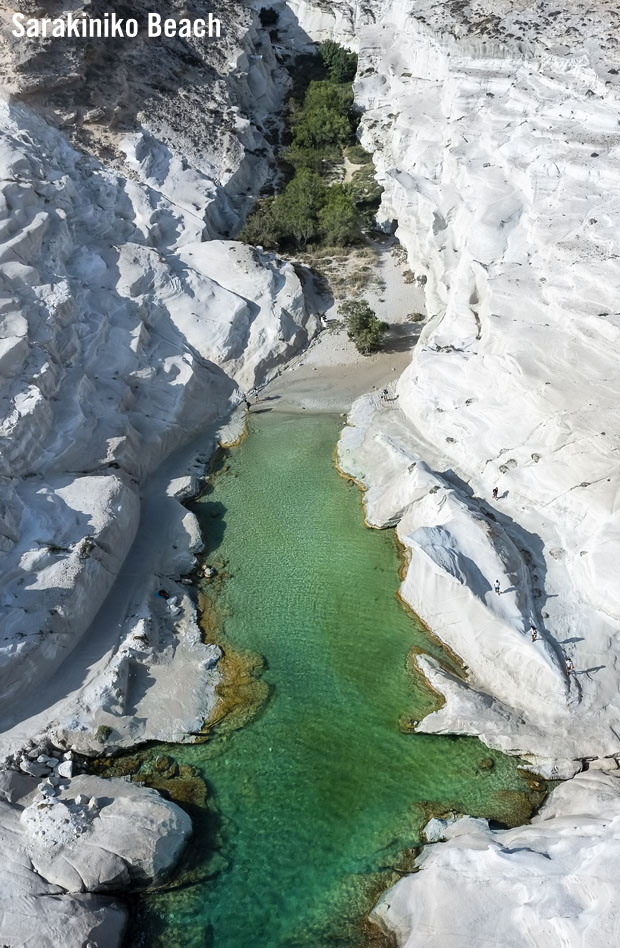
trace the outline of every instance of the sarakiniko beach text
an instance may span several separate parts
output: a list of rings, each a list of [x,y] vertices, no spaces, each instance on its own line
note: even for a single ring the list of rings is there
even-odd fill
[[[27,18],[23,13],[15,13],[12,17],[13,26],[12,35],[17,38],[124,38],[136,38],[141,31],[141,25],[136,18],[123,18],[112,12],[105,14],[99,18],[80,16],[68,13],[66,17],[52,18]],[[155,12],[149,12],[142,27],[150,38],[167,37],[196,38],[220,38],[222,30],[222,22],[210,12],[207,18],[182,19],[166,18]]]

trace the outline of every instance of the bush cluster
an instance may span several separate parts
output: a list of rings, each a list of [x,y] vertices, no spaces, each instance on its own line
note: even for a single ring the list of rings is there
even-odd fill
[[[292,142],[286,153],[286,158],[295,168],[310,167],[319,172],[327,161],[339,159],[347,146],[355,142],[356,121],[352,113],[353,96],[350,86],[337,84],[329,80],[311,82],[307,90],[302,108],[291,107],[290,118],[292,129]]]
[[[267,249],[276,249],[292,245],[298,248],[304,248],[309,244],[322,244],[347,247],[360,239],[360,215],[349,185],[335,184],[327,188],[316,172],[305,168],[300,170],[279,197],[260,200],[241,235],[241,239],[251,244],[259,244]]]
[[[347,331],[349,336],[355,344],[359,352],[366,355],[379,351],[382,347],[385,334],[389,328],[388,324],[378,319],[375,313],[365,300],[343,302],[339,308],[340,315],[344,318]]]
[[[285,153],[286,160],[293,170],[293,176],[279,196],[260,200],[239,238],[249,243],[259,244],[268,249],[305,249],[309,244],[348,246],[360,241],[371,210],[381,193],[374,182],[372,162],[356,142],[357,118],[352,110],[353,96],[351,85],[357,66],[357,57],[331,40],[321,44],[320,53],[328,78],[309,82],[302,103],[293,101],[289,107],[290,127],[290,144]],[[344,153],[355,155],[355,164],[364,165],[354,176],[351,184],[335,183],[330,185],[324,180],[333,163],[342,162]]]
[[[358,59],[356,54],[347,50],[331,40],[327,40],[320,45],[320,56],[331,80],[337,83],[352,83],[355,77],[357,71]]]

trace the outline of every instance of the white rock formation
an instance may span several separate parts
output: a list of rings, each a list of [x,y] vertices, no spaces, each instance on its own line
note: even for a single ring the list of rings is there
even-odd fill
[[[57,800],[42,803],[38,798],[23,810],[20,819],[24,830],[26,847],[34,868],[44,879],[70,892],[101,892],[106,890],[119,891],[132,882],[144,883],[161,880],[175,864],[191,831],[190,817],[176,805],[164,800],[157,792],[126,781],[105,779],[92,776],[75,777]],[[89,806],[93,794],[98,806]]]
[[[135,39],[102,42],[96,38],[70,42],[59,39],[15,41],[11,17],[17,8],[26,14],[58,17],[68,13],[98,17],[110,11],[101,0],[48,0],[42,8],[28,0],[0,1],[0,85],[15,98],[36,109],[47,121],[61,128],[80,151],[94,155],[126,177],[139,178],[155,193],[184,209],[206,236],[234,236],[264,183],[269,180],[273,167],[272,135],[278,128],[278,112],[289,83],[267,34],[248,5],[240,6],[237,0],[220,0],[216,11],[224,26],[220,39],[151,40],[142,29]],[[158,12],[164,17],[205,16],[204,0],[189,5],[183,0],[133,0],[130,14],[144,22],[148,13]],[[158,239],[175,223],[164,216],[150,223]]]
[[[231,241],[271,170],[278,110],[289,83],[254,12],[228,0],[220,3],[228,28],[221,43],[16,42],[10,35],[12,6],[0,1],[0,82],[11,98],[0,103],[0,524],[2,632],[0,643],[0,759],[6,759],[45,730],[66,744],[93,752],[105,743],[191,739],[213,704],[218,648],[203,645],[194,601],[180,580],[192,569],[202,541],[194,517],[179,503],[197,486],[223,423],[225,436],[241,427],[231,416],[244,390],[261,383],[309,339],[315,329],[296,270],[276,258]],[[153,796],[146,807],[141,795],[136,813],[126,791],[107,806],[105,792],[86,787],[80,816],[66,795],[75,792],[71,766],[20,756],[20,779],[42,780],[40,794],[15,825],[16,777],[0,773],[0,795],[7,826],[0,849],[11,853],[1,901],[0,943],[32,946],[97,944],[117,948],[124,925],[125,911],[88,894],[57,897],[61,892],[123,887],[125,879],[155,877],[175,859],[190,825]],[[138,2],[131,9],[137,16],[156,7],[169,16],[187,9],[182,0]],[[44,13],[98,12],[99,0],[77,4],[51,0]],[[17,9],[42,13],[26,0]],[[154,594],[166,587],[168,602]],[[76,838],[61,839],[63,826]]]
[[[132,885],[162,880],[174,865],[191,830],[190,818],[177,806],[162,799],[156,792],[122,780],[107,780],[91,776],[77,776],[59,798],[49,799],[36,794],[36,779],[5,770],[0,779],[0,846],[3,856],[0,866],[0,932],[3,942],[14,948],[55,948],[59,945],[85,945],[89,938],[102,947],[120,945],[127,918],[126,908],[104,893],[123,891]],[[94,795],[98,806],[90,805]]]
[[[401,948],[463,948],[474,943],[502,948],[546,948],[550,943],[576,947],[612,942],[620,925],[620,907],[616,896],[618,860],[620,856],[620,781],[617,775],[585,772],[555,790],[531,824],[511,830],[490,830],[486,821],[465,817],[443,828],[443,842],[426,846],[416,864],[422,870],[404,878],[383,895],[371,916],[383,926],[395,932]]]
[[[23,105],[0,103],[1,224],[0,267],[4,300],[0,317],[0,475],[0,537],[4,566],[0,587],[4,618],[0,657],[0,717],[8,731],[2,747],[13,751],[29,728],[9,730],[25,718],[21,698],[34,688],[47,695],[47,682],[80,642],[109,594],[139,529],[141,483],[165,459],[200,431],[205,432],[198,454],[208,457],[215,424],[240,397],[239,391],[259,383],[304,342],[315,327],[306,310],[301,284],[291,265],[236,243],[203,238],[216,229],[227,199],[227,173],[247,163],[245,147],[253,150],[240,114],[226,144],[214,126],[210,165],[203,150],[200,168],[173,150],[174,143],[154,136],[155,115],[137,131],[116,134],[118,156],[125,152],[124,176],[73,149],[65,136]],[[194,608],[188,597],[166,618],[151,615],[154,589],[189,570],[201,541],[193,516],[172,501],[157,524],[169,543],[144,558],[131,613],[100,618],[108,641],[96,659],[119,643],[119,631],[128,638],[99,686],[89,689],[95,710],[105,689],[121,688],[111,713],[122,716],[135,702],[121,683],[145,658],[130,662],[127,656],[150,640],[162,666],[176,654],[174,618],[186,632],[188,678],[185,703],[168,728],[147,727],[144,736],[172,739],[200,725],[211,693],[204,672],[213,665],[213,649],[201,649]],[[264,103],[258,96],[257,109],[279,102],[286,85],[273,63],[263,76]],[[230,109],[235,70],[221,85],[220,113]],[[197,457],[191,453],[166,472],[170,479]],[[60,688],[30,711],[62,697],[65,675]],[[238,188],[237,180],[230,187],[231,221]],[[166,488],[162,474],[156,484],[161,497]]]
[[[518,13],[491,1],[449,8],[398,0],[388,4],[290,3],[306,33],[355,41],[361,55],[356,97],[363,110],[362,141],[372,149],[385,192],[381,216],[396,220],[415,272],[425,285],[430,320],[389,407],[365,403],[351,419],[361,430],[344,436],[340,461],[373,489],[367,497],[370,521],[395,524],[413,559],[402,591],[437,635],[464,657],[476,695],[433,670],[434,681],[448,695],[444,709],[425,723],[425,728],[480,733],[502,748],[564,758],[620,752],[620,738],[613,727],[620,707],[614,638],[620,611],[620,586],[608,572],[620,537],[613,506],[617,489],[618,387],[613,365],[620,324],[614,302],[620,276],[614,237],[618,94],[614,61],[620,63],[620,50],[613,33],[616,11],[602,3],[595,29],[586,36],[579,14],[554,13],[545,3]],[[563,656],[571,656],[577,674],[566,679]],[[533,623],[542,635],[533,646],[527,633]],[[507,593],[488,595],[497,578]]]
[[[369,488],[365,500],[369,523],[396,526],[410,561],[401,592],[437,636],[461,656],[466,666],[465,683],[426,659],[420,665],[446,704],[421,724],[426,731],[471,733],[504,750],[525,753],[545,772],[570,777],[585,756],[604,760],[620,754],[618,647],[620,588],[614,570],[620,547],[618,496],[619,385],[615,354],[620,342],[617,187],[620,50],[617,7],[604,0],[587,9],[540,0],[533,4],[489,0],[439,4],[424,0],[331,3],[327,0],[290,0],[291,36],[341,39],[361,53],[355,97],[363,110],[361,142],[372,151],[384,191],[382,215],[408,249],[411,268],[425,288],[429,319],[411,362],[387,405],[366,397],[356,406],[341,442],[340,464]],[[606,944],[618,923],[611,896],[618,851],[612,824],[618,809],[618,778],[585,774],[558,790],[534,826],[496,835],[472,820],[448,830],[450,841],[424,853],[421,872],[399,884],[379,910],[404,946],[461,946],[485,940],[495,945]],[[552,812],[557,839],[548,852],[535,842]],[[533,643],[528,631],[533,623],[540,637]],[[566,675],[566,657],[575,669]]]
[[[422,725],[427,730],[477,733],[494,746],[552,760],[558,774],[574,773],[576,758],[620,754],[617,633],[620,593],[614,570],[618,551],[618,285],[618,13],[602,0],[590,11],[491,0],[438,4],[428,0],[289,0],[289,39],[303,47],[308,35],[341,38],[361,51],[357,98],[364,111],[362,140],[373,152],[384,188],[383,219],[396,222],[413,269],[426,288],[429,324],[389,407],[362,400],[341,443],[341,463],[368,485],[368,521],[395,525],[412,558],[402,592],[428,624],[468,665],[467,685],[425,660],[423,669],[447,702]],[[173,496],[158,524],[175,553],[156,555],[152,526],[143,530],[126,560],[139,520],[139,483],[197,430],[216,420],[237,389],[253,384],[304,339],[306,316],[297,277],[271,258],[230,244],[203,244],[202,237],[234,233],[269,164],[264,134],[243,112],[252,97],[271,107],[281,94],[272,53],[258,50],[244,10],[235,51],[225,48],[209,108],[220,126],[207,158],[203,133],[191,142],[204,85],[181,90],[194,104],[180,109],[179,75],[162,69],[163,93],[136,115],[135,68],[153,69],[143,48],[134,60],[124,49],[101,115],[80,90],[106,63],[53,46],[44,69],[28,53],[5,69],[5,80],[93,156],[111,155],[115,174],[83,155],[22,103],[0,109],[2,184],[0,369],[4,379],[0,432],[2,486],[0,542],[7,566],[0,591],[7,616],[0,679],[13,715],[3,751],[19,745],[27,733],[49,724],[91,743],[97,723],[115,728],[115,741],[175,733],[199,716],[214,654],[201,647],[191,601],[174,585],[179,614],[151,601],[158,580],[186,567],[197,534]],[[568,822],[550,935],[577,944],[590,919],[568,884],[580,826],[571,794],[581,795],[584,777],[553,798]],[[197,670],[168,724],[154,714],[158,686],[169,697],[179,679],[175,655]],[[616,778],[585,776],[603,786],[578,806],[595,822],[617,805]],[[145,491],[147,509],[197,457],[168,460]],[[38,692],[41,715],[27,722],[12,686],[18,676],[23,693]],[[65,691],[54,694],[52,673],[75,647]],[[516,944],[531,930],[518,904],[510,921]],[[414,917],[406,905],[394,921],[405,944]],[[613,836],[599,836],[599,862],[616,859]],[[436,914],[437,944],[450,944],[443,911]],[[159,668],[147,697],[140,683],[145,668]],[[153,730],[130,734],[132,714],[146,719]],[[504,906],[505,892],[499,884],[484,906]],[[574,661],[575,675],[565,675],[564,654]],[[531,622],[541,633],[535,644],[527,636]],[[605,922],[605,906],[598,902],[592,912]],[[58,79],[48,104],[45,82]],[[144,600],[144,570],[152,580]]]

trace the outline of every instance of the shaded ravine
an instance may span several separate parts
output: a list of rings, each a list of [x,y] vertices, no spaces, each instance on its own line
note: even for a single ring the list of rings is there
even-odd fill
[[[397,600],[398,554],[393,531],[373,531],[363,527],[357,487],[338,476],[332,460],[341,420],[328,415],[255,414],[251,418],[249,438],[229,453],[196,507],[207,545],[207,557],[226,577],[205,588],[233,651],[263,655],[267,699],[260,712],[240,730],[224,729],[206,744],[150,748],[139,755],[147,766],[165,751],[202,773],[210,789],[207,810],[194,806],[195,831],[185,865],[168,889],[142,895],[129,941],[130,946],[190,948],[322,948],[329,945],[356,948],[370,943],[364,920],[374,898],[408,866],[428,815],[453,809],[515,825],[524,821],[542,798],[518,767],[518,761],[489,750],[479,740],[403,733],[402,724],[431,710],[435,697],[406,671],[407,657],[413,647],[447,659]]]

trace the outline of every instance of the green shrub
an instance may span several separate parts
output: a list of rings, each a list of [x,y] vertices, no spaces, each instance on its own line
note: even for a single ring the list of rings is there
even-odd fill
[[[286,161],[294,167],[296,173],[302,169],[310,170],[322,175],[324,175],[327,167],[338,162],[338,150],[334,148],[326,151],[319,151],[308,148],[303,148],[297,145],[290,145],[285,152]]]
[[[325,204],[326,198],[326,188],[318,174],[306,169],[301,169],[287,186],[284,192],[276,198],[273,204],[273,216],[282,239],[293,242],[300,247],[305,247],[307,243],[317,237],[320,231],[319,214]]]
[[[348,114],[353,104],[354,98],[351,87],[337,84],[325,79],[324,81],[312,81],[309,85],[303,102],[303,114],[320,107],[325,107],[344,115]]]
[[[102,724],[98,726],[96,731],[95,738],[97,742],[102,744],[105,743],[112,733],[112,729],[109,725]]]
[[[290,144],[284,155],[294,173],[293,178],[278,197],[259,200],[240,235],[240,240],[269,249],[304,249],[309,245],[345,247],[358,242],[381,192],[374,180],[374,168],[369,156],[356,142],[355,136],[358,119],[353,111],[353,96],[351,81],[355,73],[357,57],[329,40],[321,46],[321,57],[330,78],[310,81],[300,103],[302,82],[289,103]],[[333,164],[341,165],[345,149],[353,162],[363,165],[354,175],[351,184],[325,184]],[[315,74],[311,59],[303,66],[305,82]],[[270,7],[261,9],[262,20],[270,14]]]
[[[335,82],[341,83],[352,82],[355,77],[357,69],[358,59],[357,55],[347,50],[338,44],[328,39],[320,45],[320,55],[331,79]]]
[[[345,151],[345,156],[353,165],[372,165],[372,156],[359,144],[349,146]]]
[[[259,245],[267,249],[277,249],[281,240],[282,234],[273,212],[274,198],[266,198],[258,200],[252,213],[238,237],[243,242],[253,245]]]
[[[382,347],[385,334],[389,328],[388,324],[379,320],[365,299],[360,301],[346,301],[339,307],[339,312],[344,318],[348,334],[356,346],[359,352],[363,354],[368,354],[379,351]]]
[[[327,191],[325,203],[319,213],[319,221],[322,238],[327,245],[340,246],[346,246],[356,243],[361,237],[360,215],[349,186],[341,184],[333,184]]]
[[[300,150],[311,149],[317,151],[325,151],[346,145],[351,136],[351,126],[348,118],[335,110],[324,106],[318,106],[306,114],[303,120],[294,128],[292,145]]]
[[[312,82],[308,88],[301,111],[295,109],[291,111],[290,115],[293,126],[291,151],[308,151],[321,152],[341,150],[353,140],[354,124],[350,111],[353,100],[351,89],[345,87],[337,86],[330,82]]]
[[[379,206],[383,190],[382,186],[376,181],[374,165],[371,163],[358,170],[353,174],[351,184],[354,198],[359,205],[364,207],[369,210],[375,210]]]

